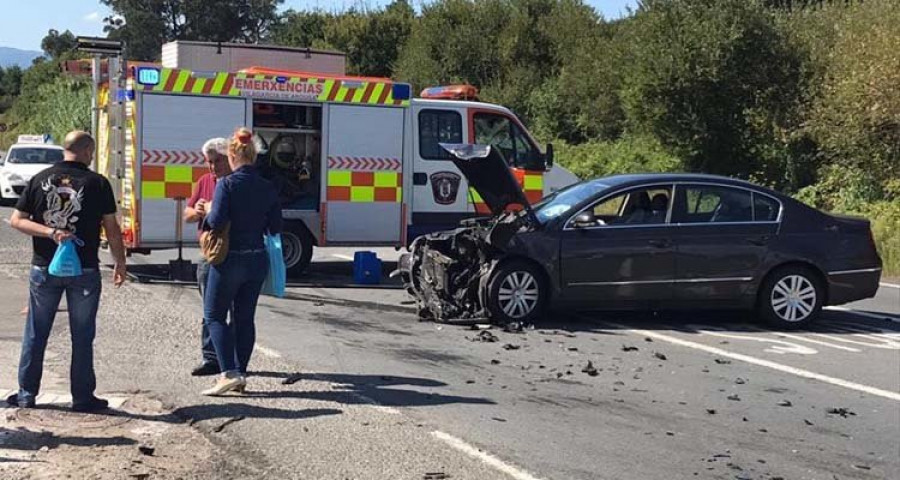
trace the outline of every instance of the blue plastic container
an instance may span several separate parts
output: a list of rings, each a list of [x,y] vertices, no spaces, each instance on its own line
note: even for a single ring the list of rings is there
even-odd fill
[[[357,284],[364,284],[368,285],[379,284],[382,276],[382,263],[375,253],[370,251],[361,251],[354,254],[354,282]]]

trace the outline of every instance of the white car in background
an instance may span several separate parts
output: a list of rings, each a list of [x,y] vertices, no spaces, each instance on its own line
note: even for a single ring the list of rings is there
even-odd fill
[[[17,143],[11,146],[0,160],[0,202],[5,203],[19,198],[26,187],[31,177],[43,170],[63,160],[63,148],[52,143],[48,136],[32,135],[20,135]]]

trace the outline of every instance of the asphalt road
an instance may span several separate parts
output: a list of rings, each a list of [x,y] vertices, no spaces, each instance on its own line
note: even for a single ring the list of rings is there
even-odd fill
[[[235,401],[209,401],[195,395],[206,384],[185,374],[197,357],[200,300],[189,286],[138,283],[106,296],[102,316],[108,319],[98,335],[101,386],[111,390],[148,389],[200,424],[239,414],[248,418],[221,434],[221,444],[263,471],[291,478],[430,478],[425,473],[444,473],[452,478],[633,479],[715,478],[742,479],[900,479],[900,288],[884,285],[876,298],[827,312],[821,322],[803,332],[767,332],[746,315],[730,313],[635,314],[587,313],[554,314],[523,334],[491,330],[497,342],[475,341],[480,333],[466,327],[417,322],[409,300],[401,290],[345,288],[352,249],[325,249],[316,253],[315,275],[280,299],[264,297],[258,312],[258,347],[252,368],[261,374],[250,381],[264,394]],[[170,254],[132,258],[134,264],[164,264]],[[13,249],[4,249],[10,229],[0,224],[0,253],[14,257]],[[293,372],[302,372],[300,383],[285,387],[279,382]],[[379,250],[380,257],[391,260],[394,251]],[[583,371],[590,361],[596,375]]]

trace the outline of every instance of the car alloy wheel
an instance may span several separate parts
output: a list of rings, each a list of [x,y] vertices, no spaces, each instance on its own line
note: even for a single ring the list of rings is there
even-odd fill
[[[540,297],[539,283],[531,273],[523,271],[513,271],[506,276],[501,283],[497,298],[499,305],[505,314],[511,318],[516,319],[524,318],[533,312],[539,303]]]
[[[788,322],[801,322],[805,320],[815,311],[817,303],[817,290],[810,280],[803,276],[795,274],[783,277],[772,288],[770,299],[772,310],[782,320]]]

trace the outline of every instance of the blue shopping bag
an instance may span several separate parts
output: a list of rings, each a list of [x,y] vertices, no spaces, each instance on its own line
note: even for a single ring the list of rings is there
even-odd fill
[[[286,282],[286,267],[284,261],[281,234],[265,235],[264,237],[266,250],[269,263],[269,271],[262,289],[262,294],[283,298],[285,294]]]
[[[84,242],[76,237],[75,238],[66,240],[60,243],[48,268],[48,274],[59,277],[70,277],[82,275],[82,267],[76,246],[84,246]]]

